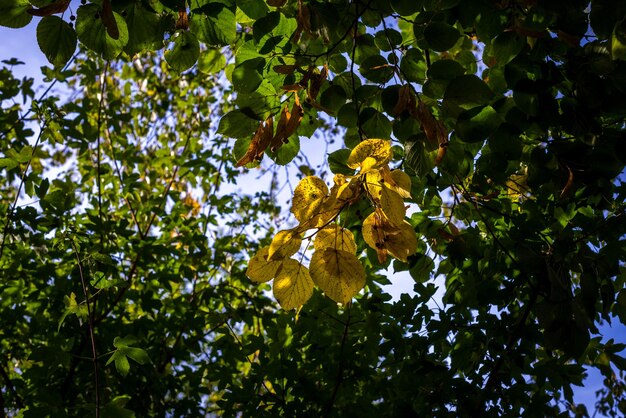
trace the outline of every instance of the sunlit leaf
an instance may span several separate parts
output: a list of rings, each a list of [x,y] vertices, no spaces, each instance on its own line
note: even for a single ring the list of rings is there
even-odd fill
[[[357,258],[353,253],[332,248],[324,248],[313,253],[310,264],[310,274],[315,284],[321,288],[328,297],[337,302],[345,304],[349,302],[365,285],[365,279],[366,277],[364,268]]]
[[[298,228],[288,230],[284,230],[280,231],[276,234],[269,247],[267,259],[273,261],[281,260],[289,257],[297,252],[300,248],[302,242],[301,233]]]
[[[347,163],[348,167],[353,168],[357,168],[365,166],[369,169],[382,166],[388,163],[391,159],[393,155],[391,148],[391,144],[389,140],[381,139],[367,139],[356,146],[349,155]]]
[[[346,251],[351,253],[356,254],[357,248],[354,236],[351,231],[342,227],[335,223],[333,223],[317,232],[314,242],[314,246],[315,250],[322,250],[326,248],[332,248],[338,250]]]
[[[307,176],[301,180],[295,188],[292,203],[291,211],[299,222],[305,222],[318,215],[324,198],[329,194],[328,185],[321,179],[314,176]]]
[[[300,307],[309,300],[313,292],[314,284],[309,273],[309,269],[304,266],[295,260],[288,259],[283,261],[280,269],[273,283],[273,293],[283,309],[288,310]]]
[[[269,245],[260,249],[250,260],[245,274],[253,281],[259,283],[266,282],[274,278],[281,264],[281,261],[268,261]]]

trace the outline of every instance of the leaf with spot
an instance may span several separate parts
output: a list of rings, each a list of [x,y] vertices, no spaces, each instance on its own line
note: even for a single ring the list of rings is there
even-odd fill
[[[299,222],[307,222],[318,215],[324,199],[329,193],[328,187],[324,181],[318,177],[314,176],[307,176],[301,180],[295,188],[292,203],[291,211]]]
[[[347,163],[348,167],[356,169],[356,168],[360,168],[362,173],[370,169],[377,168],[387,164],[391,159],[393,155],[391,148],[391,143],[389,140],[381,139],[367,139],[356,146],[349,155]]]

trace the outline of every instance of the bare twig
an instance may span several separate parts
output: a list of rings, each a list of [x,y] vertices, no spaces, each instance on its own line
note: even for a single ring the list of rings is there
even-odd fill
[[[98,371],[98,359],[94,331],[94,320],[89,300],[88,292],[83,272],[82,265],[78,251],[75,244],[72,239],[71,244],[76,258],[82,287],[88,314],[88,329],[92,352],[92,360],[94,368],[95,392],[95,414],[96,418],[99,418],[100,414],[99,380]]]

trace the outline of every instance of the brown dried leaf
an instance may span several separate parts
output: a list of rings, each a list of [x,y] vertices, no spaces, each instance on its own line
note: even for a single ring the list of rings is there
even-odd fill
[[[257,160],[257,161],[261,159],[265,150],[269,145],[273,137],[273,119],[271,116],[266,120],[261,122],[254,135],[246,153],[236,164],[237,167],[243,166]]]
[[[60,13],[63,13],[68,7],[70,3],[70,0],[59,0],[46,6],[37,9],[33,8],[26,10],[30,15],[42,17]]]
[[[188,16],[187,12],[185,8],[179,8],[178,13],[178,17],[175,25],[175,29],[179,29],[186,30],[189,28],[189,23]]]
[[[119,30],[111,6],[111,0],[103,0],[102,7],[102,20],[105,27],[109,36],[116,40],[120,38]]]

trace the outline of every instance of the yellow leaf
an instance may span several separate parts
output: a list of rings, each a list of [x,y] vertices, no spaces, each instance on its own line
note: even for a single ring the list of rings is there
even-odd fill
[[[366,180],[366,188],[370,197],[376,206],[381,208],[384,214],[391,224],[396,225],[400,225],[404,222],[404,218],[406,213],[406,209],[401,195],[397,193],[394,189],[388,186],[379,170],[372,170],[365,174]]]
[[[259,283],[267,282],[275,277],[277,271],[281,265],[281,261],[268,261],[269,246],[267,246],[260,249],[250,260],[245,274],[253,281]]]
[[[282,308],[288,310],[300,307],[309,300],[313,292],[314,284],[312,280],[308,269],[297,261],[292,259],[287,259],[282,262],[282,266],[278,272],[273,284],[273,291],[274,295],[280,304]]]
[[[385,233],[383,228],[384,216],[379,211],[375,211],[368,216],[363,222],[362,227],[362,233],[365,243],[377,251],[378,261],[383,265],[387,260],[387,250],[385,244]]]
[[[388,239],[386,242],[386,247],[388,251],[392,256],[401,261],[406,263],[409,256],[416,253],[418,244],[416,233],[414,229],[406,220],[400,227],[395,228],[394,232],[387,235]]]
[[[315,250],[321,250],[325,248],[331,248],[345,251],[356,254],[357,248],[354,237],[351,231],[342,227],[335,223],[334,223],[322,229],[317,233],[314,243]]]
[[[315,176],[307,176],[301,180],[294,191],[291,211],[299,222],[303,222],[307,221],[318,214],[319,209],[324,199],[329,193],[328,187],[323,180]]]
[[[365,242],[378,253],[379,262],[384,263],[388,253],[400,261],[407,262],[408,257],[416,252],[418,243],[416,233],[412,226],[408,222],[404,221],[401,225],[397,226],[390,224],[385,217],[377,211],[369,215],[364,221],[362,227],[362,232]]]
[[[352,151],[349,156],[347,163],[348,166],[355,169],[361,167],[362,172],[364,172],[368,169],[380,167],[387,164],[392,158],[391,142],[389,140],[381,139],[368,139],[358,144]]]
[[[268,254],[268,260],[275,261],[287,258],[296,253],[300,248],[302,242],[300,229],[298,228],[287,230],[283,230],[278,232],[270,244]]]
[[[364,268],[355,255],[349,252],[330,248],[326,248],[315,251],[312,256],[310,264],[310,271],[311,277],[316,285],[320,287],[328,297],[337,302],[345,304],[349,302],[365,285],[365,272]]]
[[[404,171],[397,169],[389,172],[391,178],[388,183],[392,186],[393,190],[397,192],[401,197],[406,199],[411,198],[411,179]]]

